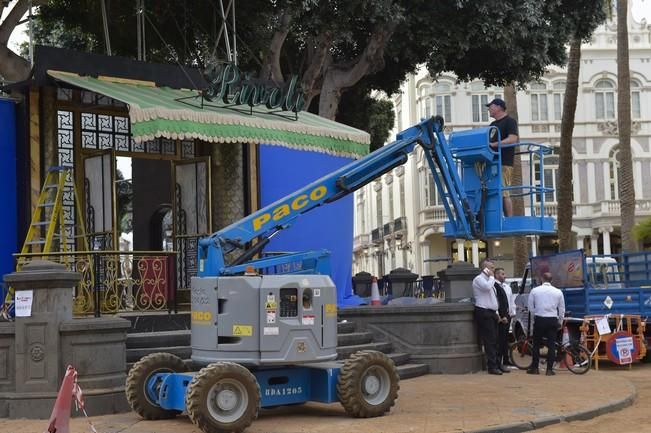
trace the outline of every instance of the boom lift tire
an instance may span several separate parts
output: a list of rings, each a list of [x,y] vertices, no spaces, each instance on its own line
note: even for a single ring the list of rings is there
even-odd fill
[[[125,389],[127,400],[131,408],[143,418],[149,420],[171,419],[181,412],[176,410],[167,410],[162,408],[151,399],[147,390],[147,385],[151,376],[156,373],[177,372],[186,372],[187,368],[183,360],[173,354],[160,352],[147,355],[135,363],[130,370],[127,377]]]
[[[376,351],[358,351],[346,360],[340,371],[337,384],[337,394],[342,405],[349,415],[359,418],[365,418],[381,416],[390,410],[398,396],[399,384],[399,376],[394,362],[383,353]]]
[[[238,433],[243,431],[257,418],[260,405],[260,388],[253,374],[246,368],[238,364],[229,362],[220,362],[211,364],[200,370],[190,383],[186,395],[186,410],[191,421],[206,433]]]

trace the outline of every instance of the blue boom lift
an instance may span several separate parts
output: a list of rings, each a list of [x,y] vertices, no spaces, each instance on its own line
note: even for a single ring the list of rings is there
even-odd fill
[[[370,351],[357,352],[345,361],[337,361],[337,291],[329,276],[329,253],[323,250],[293,253],[255,259],[274,235],[289,227],[297,217],[317,207],[344,197],[405,162],[418,144],[422,149],[450,220],[445,225],[445,236],[470,239],[553,233],[554,219],[544,216],[544,196],[551,190],[533,182],[533,167],[538,164],[542,173],[543,155],[549,150],[543,145],[520,143],[519,154],[529,157],[530,180],[527,185],[510,187],[512,194],[527,196],[531,216],[503,217],[500,153],[489,146],[491,134],[499,134],[493,127],[451,133],[448,143],[443,133],[443,120],[438,117],[426,120],[398,134],[396,141],[324,177],[200,241],[199,246],[199,275],[192,280],[192,361],[202,369],[190,373],[182,360],[172,354],[160,353],[148,355],[134,365],[127,378],[126,393],[132,408],[146,419],[169,418],[185,410],[193,422],[206,433],[241,432],[257,417],[259,408],[315,401],[328,403],[339,401],[350,415],[358,417],[382,416],[394,405],[399,389],[397,370],[392,360],[380,352]]]

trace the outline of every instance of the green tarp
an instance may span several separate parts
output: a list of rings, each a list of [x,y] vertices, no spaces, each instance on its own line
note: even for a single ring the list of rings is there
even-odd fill
[[[107,77],[94,77],[82,76],[72,73],[51,70],[47,73],[57,80],[116,99],[128,105],[132,136],[137,143],[160,137],[175,139],[196,139],[218,143],[248,143],[269,144],[342,156],[357,158],[368,153],[370,138],[369,133],[305,112],[299,112],[297,120],[290,119],[255,108],[252,114],[248,113],[249,107],[233,107],[241,111],[213,105],[201,109],[201,98],[196,91],[155,86],[151,83]]]

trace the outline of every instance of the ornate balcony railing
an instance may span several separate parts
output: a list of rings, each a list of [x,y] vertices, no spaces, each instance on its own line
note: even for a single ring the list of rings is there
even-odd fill
[[[110,251],[96,251],[80,252],[66,253],[44,253],[16,254],[15,258],[23,264],[30,260],[46,260],[65,265],[67,269],[81,274],[81,280],[73,290],[73,314],[77,316],[111,314],[132,311],[169,311],[176,310],[176,252]]]

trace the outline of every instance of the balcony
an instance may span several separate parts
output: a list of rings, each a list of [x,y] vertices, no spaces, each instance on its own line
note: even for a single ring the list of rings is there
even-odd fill
[[[600,217],[620,217],[621,213],[619,200],[606,200],[601,202],[582,204],[572,204],[573,216],[577,218],[590,219]],[[636,210],[635,212],[637,216],[647,216],[651,215],[651,200],[645,199],[636,201]],[[558,204],[554,202],[545,203],[545,215],[556,217],[558,213]],[[534,210],[537,216],[539,215],[540,205],[535,205]],[[527,208],[525,213],[529,214],[529,208]]]
[[[393,222],[389,222],[389,223],[384,224],[383,229],[384,237],[390,236],[393,232]]]
[[[383,233],[381,228],[377,228],[372,230],[371,235],[371,240],[373,244],[379,244],[383,242],[382,235],[383,237]]]
[[[405,231],[406,233],[407,228],[407,224],[406,217],[403,216],[398,218],[394,220],[393,225],[393,230],[395,234],[399,234],[397,233],[404,234]]]
[[[353,240],[353,251],[359,251],[367,247],[371,244],[371,236],[368,234],[361,234],[356,236],[355,236]]]
[[[420,212],[420,225],[438,225],[442,226],[448,219],[447,214],[443,205],[438,205],[429,207],[424,210]]]

